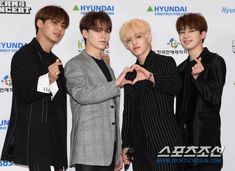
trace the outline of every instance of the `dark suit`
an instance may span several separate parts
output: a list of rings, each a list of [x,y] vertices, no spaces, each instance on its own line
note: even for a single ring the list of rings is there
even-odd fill
[[[54,62],[58,58],[52,53],[47,53],[43,51],[38,41],[34,38],[32,42],[23,47],[13,56],[11,66],[11,72],[13,87],[13,94],[11,116],[9,125],[2,153],[1,160],[12,161],[15,163],[25,165],[51,165],[59,167],[67,167],[66,134],[67,125],[66,114],[66,93],[65,80],[63,74],[63,67],[60,68],[60,74],[57,83],[59,89],[52,101],[51,98],[51,94],[42,93],[37,91],[38,78],[42,75],[48,73],[48,66]]]
[[[203,51],[199,56],[201,57],[201,62],[204,67],[204,71],[200,74],[196,80],[194,80],[191,74],[191,67],[186,67],[189,66],[189,58],[187,59],[178,66],[178,69],[184,83],[184,85],[181,91],[177,97],[177,104],[176,109],[178,122],[184,136],[185,145],[190,146],[221,146],[220,139],[220,112],[221,100],[222,92],[225,81],[226,70],[226,66],[223,58],[216,54],[211,52],[205,47]],[[215,164],[216,168],[221,168],[223,162]],[[200,168],[200,163],[195,163],[196,167]],[[205,168],[206,166],[211,164],[204,164]],[[196,63],[193,61],[192,66]],[[190,93],[189,89],[192,89]]]
[[[147,80],[138,82],[134,85],[126,85],[124,88],[124,110],[123,115],[122,138],[123,142],[122,147],[133,147],[135,151],[135,155],[133,163],[133,167],[134,171],[174,171],[178,170],[178,166],[173,163],[157,163],[157,154],[166,146],[170,146],[172,148],[177,145],[182,145],[182,139],[175,118],[173,105],[175,96],[181,88],[181,80],[178,74],[175,62],[173,58],[155,54],[152,50],[148,55],[143,66],[144,68],[153,73],[155,81],[154,87],[151,81],[145,81]],[[127,74],[127,79],[132,80],[135,78],[136,74],[135,72]]]

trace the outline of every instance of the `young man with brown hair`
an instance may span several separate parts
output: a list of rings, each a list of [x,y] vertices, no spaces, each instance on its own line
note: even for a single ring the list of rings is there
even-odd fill
[[[107,65],[102,58],[104,49],[109,41],[112,28],[112,24],[111,19],[108,14],[102,11],[90,11],[80,20],[80,30],[85,42],[85,48],[81,53],[70,60],[66,64],[65,69],[66,83],[70,99],[72,114],[71,144],[70,165],[75,167],[76,171],[107,171],[120,170],[122,167],[120,144],[121,143],[119,125],[119,110],[120,88],[131,81],[125,80],[126,73],[131,69],[127,67],[116,80],[114,73],[110,65]]]
[[[177,120],[182,131],[184,139],[185,146],[197,146],[199,151],[204,146],[210,146],[210,152],[216,147],[221,148],[220,135],[220,113],[221,99],[226,73],[226,67],[224,59],[222,57],[215,53],[210,52],[206,47],[203,47],[203,43],[206,37],[208,27],[205,19],[201,14],[190,13],[179,17],[176,23],[176,27],[182,47],[183,46],[188,52],[190,56],[177,67],[183,81],[183,87],[177,97],[176,108]],[[218,159],[219,163],[194,162],[186,165],[185,168],[188,171],[219,171],[222,166],[222,155]],[[209,162],[211,157],[205,158],[204,156],[203,160],[208,159]]]
[[[56,171],[61,171],[67,168],[67,135],[66,137],[67,128],[66,88],[62,64],[57,56],[51,52],[54,45],[60,41],[63,38],[65,31],[69,24],[69,17],[66,11],[62,7],[48,5],[42,8],[36,13],[35,20],[36,36],[31,42],[20,49],[13,56],[11,64],[11,73],[13,88],[13,96],[10,122],[2,152],[1,160],[12,161],[16,164],[25,165],[29,166],[29,171],[51,171],[50,166],[54,166]]]

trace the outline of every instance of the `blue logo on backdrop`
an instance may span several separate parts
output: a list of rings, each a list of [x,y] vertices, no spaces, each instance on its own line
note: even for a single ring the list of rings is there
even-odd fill
[[[1,81],[3,83],[1,87],[0,85],[0,93],[11,93],[12,91],[12,80],[10,75],[5,75]]]
[[[11,52],[15,53],[17,51],[23,46],[27,43],[17,42],[0,42],[0,52]]]
[[[181,44],[174,38],[170,38],[169,42],[167,44],[174,49],[175,49]]]
[[[9,120],[0,120],[0,130],[6,130],[7,129],[9,124]]]
[[[221,9],[222,14],[235,14],[235,8],[223,7],[222,6],[222,11]]]
[[[90,11],[104,11],[110,15],[114,15],[115,13],[115,6],[113,5],[74,5],[73,10],[74,11],[79,11],[81,15],[82,14],[83,15]]]
[[[30,14],[32,8],[26,5],[26,1],[8,1],[10,0],[5,1],[1,0],[0,3],[0,14]]]
[[[188,52],[184,49],[182,49],[182,47],[179,41],[176,39],[172,37],[172,39],[171,37],[167,43],[168,47],[170,47],[170,50],[169,48],[165,49],[159,49],[155,51],[158,54],[167,55],[171,55],[188,54]]]
[[[187,6],[148,6],[147,11],[148,12],[152,12],[155,14],[153,15],[162,16],[179,16],[184,14],[187,13],[188,9]]]
[[[14,165],[13,162],[7,161],[0,161],[0,167],[4,167],[13,166]]]

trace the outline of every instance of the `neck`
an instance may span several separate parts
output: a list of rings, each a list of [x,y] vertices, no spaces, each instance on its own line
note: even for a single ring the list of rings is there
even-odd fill
[[[50,53],[52,48],[54,44],[49,41],[48,41],[44,38],[42,36],[38,36],[37,34],[36,38],[43,50],[44,51],[48,53]]]
[[[137,55],[137,59],[140,65],[143,65],[145,61],[147,56],[149,53],[151,49],[147,49],[144,53],[138,56]]]
[[[191,61],[197,58],[198,56],[199,58],[199,56],[203,50],[203,47],[201,46],[197,48],[195,48],[193,49],[188,51],[190,59],[190,61]]]
[[[95,49],[91,48],[88,47],[90,46],[86,46],[85,51],[91,56],[97,59],[101,60],[102,56],[102,51],[100,50]]]

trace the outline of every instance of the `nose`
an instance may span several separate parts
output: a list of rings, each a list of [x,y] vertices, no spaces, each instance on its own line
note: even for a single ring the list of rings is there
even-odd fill
[[[184,35],[182,36],[185,38],[187,38],[189,34],[189,32],[185,31]]]
[[[131,41],[134,46],[136,43],[136,39],[134,38],[133,37],[132,41]]]
[[[101,32],[101,36],[105,38],[107,35],[107,34],[104,30],[102,31]]]
[[[59,23],[57,24],[57,28],[60,32],[61,31],[65,28]]]

